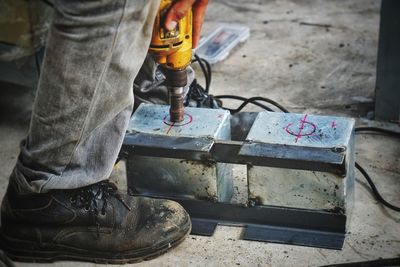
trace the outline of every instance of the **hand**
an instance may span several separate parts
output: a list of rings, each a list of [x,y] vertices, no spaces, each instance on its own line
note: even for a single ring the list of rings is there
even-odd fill
[[[188,10],[192,7],[193,17],[192,45],[193,48],[196,48],[198,44],[200,38],[200,34],[204,18],[204,16],[209,0],[177,0],[172,6],[168,12],[166,16],[165,23],[164,27],[169,30],[173,30],[177,25],[178,21],[184,17]]]

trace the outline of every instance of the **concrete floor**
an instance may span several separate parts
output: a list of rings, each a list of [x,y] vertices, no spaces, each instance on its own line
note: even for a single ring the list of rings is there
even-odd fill
[[[266,0],[215,0],[210,3],[203,33],[209,32],[221,22],[238,23],[248,26],[251,30],[250,39],[230,55],[228,59],[214,66],[212,92],[216,94],[236,94],[244,96],[266,96],[280,102],[291,111],[348,116],[359,118],[368,118],[372,117],[375,78],[380,1],[364,0],[351,1],[331,0],[272,1]],[[339,251],[247,241],[240,240],[241,228],[220,226],[213,237],[191,236],[177,248],[154,260],[135,265],[138,266],[311,266],[400,256],[400,215],[379,205],[371,195],[363,177],[356,172],[356,199],[353,216],[343,250]],[[0,90],[1,95],[0,104],[0,158],[2,163],[0,167],[0,197],[4,194],[8,178],[18,154],[18,143],[26,133],[29,120],[29,109],[34,94],[24,89],[4,88]],[[366,168],[387,200],[400,206],[400,147],[397,139],[376,135],[363,135],[358,137],[356,145],[357,161]],[[43,264],[17,264],[17,266],[76,266],[77,263],[61,262],[53,265]],[[326,27],[304,25],[304,23],[326,24]],[[89,263],[78,263],[79,266],[96,266]],[[233,107],[239,103],[226,103]]]

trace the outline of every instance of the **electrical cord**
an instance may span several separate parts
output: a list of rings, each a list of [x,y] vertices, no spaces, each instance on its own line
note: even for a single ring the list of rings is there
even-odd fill
[[[355,162],[355,166],[365,178],[370,186],[375,197],[379,202],[388,208],[398,212],[400,212],[400,207],[395,206],[386,201],[381,195],[377,189],[374,183],[367,172],[366,172],[364,168],[360,166],[357,162]]]
[[[197,62],[199,64],[204,76],[206,83],[205,91],[208,95],[210,88],[212,76],[212,72],[210,63],[206,60],[202,58],[201,58],[196,54],[194,54],[195,60],[193,60],[193,62]]]
[[[355,166],[365,178],[370,186],[375,197],[379,202],[388,208],[398,212],[400,212],[400,207],[395,206],[385,200],[379,192],[376,187],[376,186],[369,175],[363,167],[356,162],[355,161]],[[381,133],[400,138],[400,133],[390,130],[377,127],[357,127],[355,130],[356,133],[361,133],[376,132]]]
[[[213,97],[220,99],[232,99],[243,100],[244,102],[236,109],[232,110],[232,112],[230,113],[234,114],[240,112],[247,104],[251,103],[257,105],[259,105],[254,102],[257,101],[262,101],[271,104],[276,107],[280,109],[282,111],[286,113],[289,113],[289,111],[281,105],[278,103],[268,98],[264,97],[255,97],[247,98],[246,100],[242,99],[239,99],[238,96],[232,95],[218,95]],[[272,111],[272,110],[268,108],[267,110]]]
[[[208,61],[200,57],[196,54],[194,54],[194,58],[192,62],[195,63],[197,62],[199,64],[206,82],[205,90],[199,85],[198,85],[196,80],[193,87],[197,87],[191,90],[194,91],[194,96],[199,95],[203,95],[200,99],[204,99],[204,95],[211,97],[215,101],[216,101],[221,108],[228,110],[233,114],[240,112],[243,108],[249,104],[252,104],[260,107],[268,111],[273,112],[273,110],[265,105],[263,105],[257,101],[262,101],[270,104],[278,108],[285,113],[289,113],[290,112],[278,103],[268,98],[262,97],[257,97],[247,98],[234,95],[224,95],[214,96],[209,94],[212,76],[212,72],[211,65]],[[239,107],[235,109],[231,109],[222,107],[222,101],[219,99],[232,99],[244,101]],[[195,100],[199,102],[198,98]],[[198,106],[202,106],[199,103]]]
[[[396,137],[400,137],[400,133],[395,131],[390,130],[377,127],[366,127],[362,126],[364,127],[357,127],[355,130],[356,133],[370,132],[374,132],[383,133],[392,136]]]
[[[223,108],[229,111],[233,114],[240,112],[243,108],[249,104],[253,104],[262,108],[269,111],[273,112],[273,110],[267,106],[260,103],[257,101],[262,101],[271,104],[287,114],[289,111],[278,103],[268,98],[262,97],[257,97],[247,98],[234,95],[221,95],[217,96],[212,96],[216,99],[232,99],[245,101],[237,108],[235,109]],[[206,94],[209,94],[212,76],[212,72],[211,65],[208,61],[200,57],[196,54],[193,55],[195,59],[191,62],[195,63],[197,62],[199,64],[205,78],[206,82],[205,90],[204,90]]]
[[[244,101],[249,101],[249,99],[244,97],[239,96],[231,95],[228,97],[224,97],[224,95],[220,95],[222,96],[213,96],[218,99],[227,98]],[[247,102],[253,104],[262,108],[268,111],[272,112],[274,111],[270,108],[256,101],[250,101],[252,102]],[[236,110],[238,109],[233,109],[225,108],[225,109],[230,111],[232,114],[237,113]]]
[[[193,101],[195,101],[196,105],[194,106],[199,107],[205,107],[215,109],[219,109],[222,107],[222,103],[220,100],[216,99],[211,95],[206,93],[205,89],[199,84],[197,83],[197,79],[194,79],[192,83],[189,87],[189,92],[188,90],[187,96],[185,100],[185,106],[193,106]]]

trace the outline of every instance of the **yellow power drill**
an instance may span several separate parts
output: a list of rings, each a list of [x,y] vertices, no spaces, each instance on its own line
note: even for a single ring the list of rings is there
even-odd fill
[[[169,95],[170,112],[170,120],[173,122],[181,122],[184,117],[184,107],[183,98],[184,88],[187,83],[187,66],[191,63],[192,53],[192,13],[191,8],[187,13],[177,24],[176,28],[170,31],[164,28],[164,20],[169,9],[175,1],[173,0],[161,0],[159,10],[155,20],[149,52],[152,54],[156,62],[160,64],[166,77],[166,83]]]

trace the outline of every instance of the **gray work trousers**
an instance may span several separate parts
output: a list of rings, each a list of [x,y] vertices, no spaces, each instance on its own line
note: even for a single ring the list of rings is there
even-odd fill
[[[154,20],[159,6],[159,0],[106,0],[96,1],[56,0],[54,17],[49,35],[27,139],[22,141],[20,155],[9,181],[16,186],[20,193],[40,193],[55,189],[72,189],[92,184],[108,178],[118,155],[133,107],[133,96],[132,87],[133,81],[144,61],[150,42]]]

